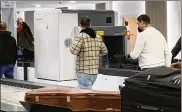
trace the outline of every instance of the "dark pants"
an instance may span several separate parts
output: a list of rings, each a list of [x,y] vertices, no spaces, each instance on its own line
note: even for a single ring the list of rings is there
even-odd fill
[[[4,73],[5,78],[8,78],[13,79],[14,78],[13,74],[14,70],[14,64],[8,64],[4,65],[0,65],[0,77],[1,79]]]
[[[23,55],[24,59],[31,60],[35,59],[34,58],[34,52],[32,51],[30,51],[26,49],[23,50]]]

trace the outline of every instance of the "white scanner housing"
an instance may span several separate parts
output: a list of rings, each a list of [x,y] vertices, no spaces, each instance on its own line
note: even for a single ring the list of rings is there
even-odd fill
[[[79,30],[76,30],[78,25],[78,15],[74,13],[64,13],[59,9],[50,9],[48,10],[43,10],[35,11],[34,16],[34,23],[35,53],[35,72],[36,78],[52,80],[59,81],[76,79],[75,64],[75,56],[70,53],[70,48],[71,43],[76,35],[77,35]],[[69,40],[71,39],[72,41]]]

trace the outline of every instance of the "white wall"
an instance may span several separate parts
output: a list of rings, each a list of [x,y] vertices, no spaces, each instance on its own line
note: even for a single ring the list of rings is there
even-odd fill
[[[16,39],[17,37],[16,29],[17,31],[16,26],[16,14],[15,16],[16,12],[16,2],[14,1],[10,1],[8,2],[0,2],[3,4],[0,4],[1,6],[1,20],[7,24],[7,29],[11,32],[13,37]],[[8,4],[10,5],[7,5]]]
[[[25,17],[24,12],[25,11],[17,11],[20,12],[15,14],[17,14],[16,17],[18,18],[22,18],[24,20]]]
[[[171,50],[175,45],[178,39],[180,38],[181,34],[181,1],[167,1],[167,29],[168,45],[170,49]],[[180,58],[181,60],[181,53],[179,53],[179,55],[175,58]]]
[[[25,19],[25,12],[28,11],[42,10],[50,9],[54,9],[52,8],[17,8],[16,11],[20,13],[16,13],[16,17],[18,18],[21,17],[24,21]]]
[[[68,9],[85,9],[86,10],[93,9],[97,8],[95,6],[95,4],[82,4],[80,5],[68,5]]]
[[[113,4],[112,9],[118,12],[118,23],[120,26],[122,21],[121,16],[130,15],[137,15],[144,14],[145,12],[145,1],[113,1]]]
[[[106,1],[105,4],[105,9],[108,10],[112,10],[113,8],[112,9],[113,5],[113,1]]]

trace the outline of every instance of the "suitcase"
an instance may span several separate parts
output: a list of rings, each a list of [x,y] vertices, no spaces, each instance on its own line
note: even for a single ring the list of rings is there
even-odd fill
[[[120,99],[121,101],[120,93],[118,92],[110,92],[104,91],[106,92],[89,90],[84,89],[72,88],[61,87],[59,88],[55,87],[53,88],[44,88],[32,90],[25,93],[25,101],[27,102],[41,104],[53,106],[59,106],[68,108],[72,110],[73,111],[97,111],[101,112],[112,111],[120,111]]]
[[[121,102],[121,111],[124,112],[181,112],[181,70],[174,69],[165,67],[157,67],[155,68],[148,69],[146,70],[141,72],[136,75],[129,78],[125,79],[125,86],[122,88],[120,85],[120,92],[122,97]]]

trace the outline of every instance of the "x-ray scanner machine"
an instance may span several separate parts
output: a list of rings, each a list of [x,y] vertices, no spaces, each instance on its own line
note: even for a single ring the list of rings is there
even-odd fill
[[[35,11],[34,16],[34,26],[35,46],[35,72],[36,78],[52,80],[59,81],[76,79],[75,65],[74,60],[75,62],[75,56],[70,53],[70,51],[69,47],[71,46],[72,40],[71,38],[75,37],[74,27],[79,25],[78,24],[78,14],[68,13],[62,13],[62,11],[58,9],[51,9],[47,10],[43,10]]]

